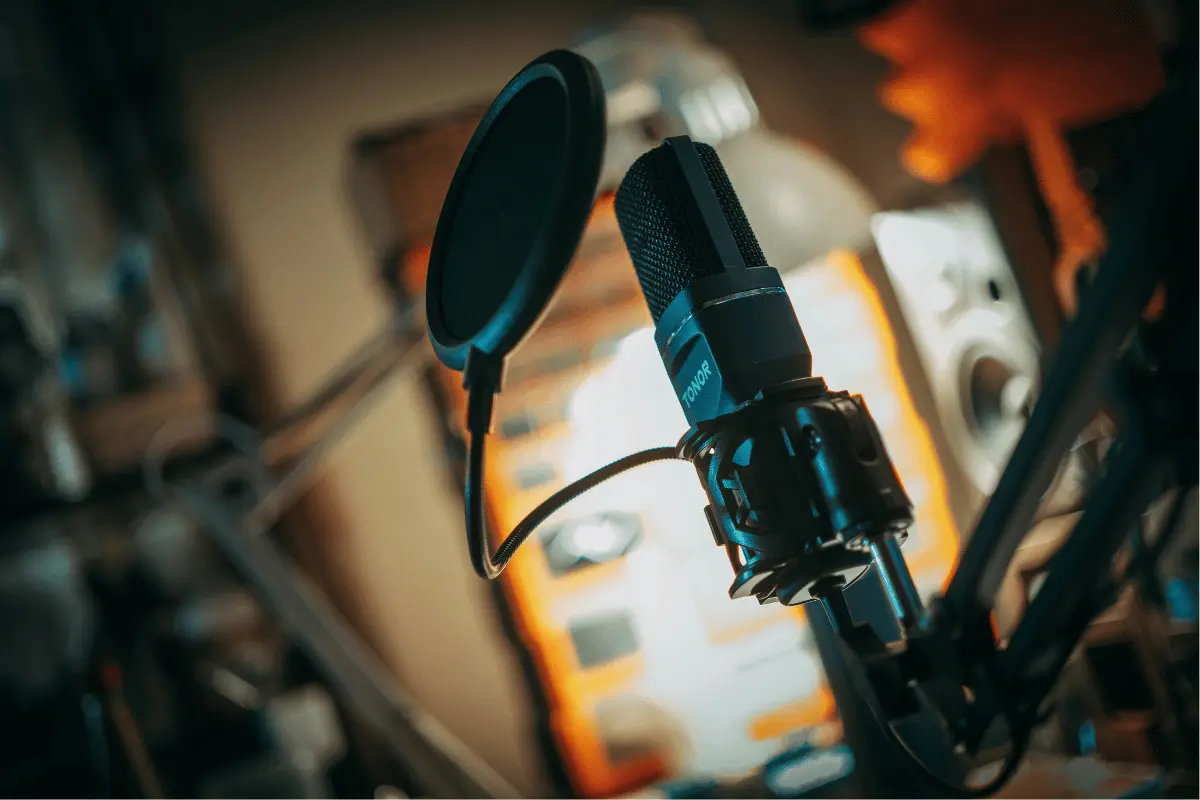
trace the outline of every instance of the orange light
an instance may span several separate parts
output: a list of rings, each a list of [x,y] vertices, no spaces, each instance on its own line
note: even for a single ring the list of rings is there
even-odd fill
[[[990,143],[1020,138],[1028,118],[1046,119],[1060,128],[1094,122],[1144,104],[1164,86],[1164,77],[1154,41],[1134,0],[909,0],[859,29],[862,44],[892,61],[898,69],[883,93],[884,104],[896,102],[895,110],[913,120],[917,134],[938,137],[949,173],[956,174]]]
[[[751,721],[749,734],[755,741],[761,741],[780,738],[795,731],[817,726],[830,720],[836,715],[836,706],[832,694],[828,688],[824,687],[813,696],[781,707]]]
[[[910,0],[859,29],[862,44],[892,61],[898,69],[879,91],[882,105],[913,121],[914,133],[901,152],[902,162],[912,174],[935,185],[951,181],[993,144],[1026,140],[1041,192],[1053,219],[1061,245],[1054,271],[1054,285],[1065,313],[1075,313],[1076,272],[1104,251],[1105,234],[1067,148],[1063,132],[1075,126],[1094,123],[1144,105],[1165,86],[1165,79],[1155,42],[1135,0]],[[1164,298],[1160,289],[1145,312],[1151,319],[1162,312]]]

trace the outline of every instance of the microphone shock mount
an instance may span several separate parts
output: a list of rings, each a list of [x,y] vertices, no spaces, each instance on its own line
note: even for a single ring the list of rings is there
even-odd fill
[[[878,430],[862,397],[828,389],[823,378],[810,377],[787,381],[760,393],[735,411],[694,425],[679,443],[679,454],[694,464],[709,500],[704,511],[716,543],[725,549],[736,577],[728,593],[734,599],[754,595],[761,604],[778,602],[791,606],[830,596],[859,578],[874,563],[902,621],[916,619],[920,602],[897,549],[913,521],[912,506],[887,453]]]

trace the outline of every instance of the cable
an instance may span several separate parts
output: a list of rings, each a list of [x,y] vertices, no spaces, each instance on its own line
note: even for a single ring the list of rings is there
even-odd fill
[[[631,454],[594,471],[554,493],[523,518],[492,554],[488,556],[488,540],[484,509],[482,485],[486,434],[474,431],[470,436],[465,492],[467,535],[471,563],[480,577],[491,581],[500,575],[519,547],[537,527],[555,512],[580,495],[609,479],[636,467],[657,461],[683,459],[676,447],[658,447]]]
[[[147,447],[142,464],[143,478],[148,495],[160,501],[168,496],[168,486],[165,476],[167,456],[173,448],[192,439],[203,438],[211,434],[228,441],[246,458],[251,461],[261,474],[256,476],[263,486],[269,482],[267,467],[261,456],[263,444],[258,432],[248,424],[224,414],[204,415],[178,418],[166,424],[155,433]]]
[[[464,486],[464,506],[469,558],[478,576],[491,581],[501,574],[517,550],[539,524],[572,500],[610,478],[641,465],[662,460],[688,460],[679,446],[653,448],[629,455],[596,470],[554,493],[523,518],[492,555],[489,551],[483,489],[486,439],[492,427],[495,396],[502,386],[505,363],[503,358],[472,347],[466,356],[463,372],[463,385],[468,390],[466,428],[469,439],[467,464]]]
[[[1006,705],[1004,712],[1011,742],[1011,747],[999,772],[993,779],[981,786],[973,787],[947,780],[930,769],[895,730],[890,722],[878,707],[873,687],[866,681],[855,663],[850,662],[850,679],[855,683],[872,716],[891,746],[897,749],[925,779],[951,797],[981,798],[991,796],[1001,789],[1018,771],[1027,750],[1029,736],[1022,732],[1024,728],[1019,725],[1014,711]]]
[[[884,737],[926,780],[953,798],[987,798],[997,792],[1015,776],[1028,747],[1028,736],[1025,732],[1026,728],[1019,723],[1014,710],[1004,705],[1004,716],[1008,724],[1008,735],[1012,744],[996,777],[980,786],[974,787],[947,780],[932,770],[896,731],[878,704],[875,694],[875,688],[859,669],[857,654],[846,659],[851,681],[874,718],[876,726],[882,730]]]
[[[1125,586],[1140,578],[1144,598],[1147,581],[1153,581],[1153,574],[1166,549],[1174,538],[1174,534],[1182,528],[1180,524],[1192,491],[1191,487],[1180,487],[1172,499],[1166,515],[1154,540],[1148,543],[1140,527],[1133,532],[1131,544],[1132,552],[1120,574],[1104,581],[1094,590],[1094,598],[1088,612],[1089,619],[1097,616],[1117,602],[1120,593]],[[1151,605],[1159,605],[1158,597],[1150,597]],[[1144,525],[1145,519],[1144,515],[1138,525]]]
[[[1192,491],[1191,487],[1180,487],[1172,499],[1166,515],[1153,542],[1148,544],[1142,541],[1142,545],[1130,560],[1121,578],[1121,584],[1153,572],[1178,531],[1182,529],[1181,523]]]
[[[1000,771],[995,778],[982,786],[972,787],[948,781],[934,773],[895,731],[891,724],[879,717],[874,708],[874,704],[870,703],[877,722],[882,725],[885,735],[893,746],[900,750],[925,779],[953,797],[982,798],[992,796],[1007,783],[1016,773],[1024,758],[1027,747],[1027,737],[1016,735],[1014,715],[1006,711],[1006,715],[1012,738],[1009,752]]]

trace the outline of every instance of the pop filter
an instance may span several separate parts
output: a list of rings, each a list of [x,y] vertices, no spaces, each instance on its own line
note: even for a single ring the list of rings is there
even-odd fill
[[[482,489],[486,439],[491,427],[494,396],[500,389],[505,359],[537,323],[570,263],[592,210],[603,157],[606,128],[604,91],[594,66],[578,54],[557,49],[531,62],[505,86],[484,116],[471,139],[453,177],[437,225],[429,259],[426,290],[428,336],[441,363],[464,372],[464,386],[468,389],[467,426],[469,437],[465,491],[466,529],[471,562],[479,576],[494,580],[537,525],[572,498],[612,476],[647,461],[678,457],[672,447],[643,452],[618,461],[560,490],[535,509],[505,538],[494,554],[489,553]]]
[[[505,86],[486,113],[472,137],[454,175],[438,221],[429,259],[426,293],[427,328],[437,356],[449,368],[465,370],[468,352],[475,351],[494,364],[500,364],[536,324],[570,263],[593,206],[603,156],[606,128],[604,94],[596,69],[583,56],[557,49],[530,63]]]

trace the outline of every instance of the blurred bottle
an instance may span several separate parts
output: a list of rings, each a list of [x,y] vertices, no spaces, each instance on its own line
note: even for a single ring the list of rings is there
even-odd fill
[[[874,199],[852,174],[820,150],[770,130],[761,119],[755,100],[739,70],[729,57],[706,42],[697,24],[686,16],[662,13],[634,14],[614,27],[592,33],[574,49],[596,64],[607,96],[610,129],[602,185],[614,187],[635,159],[668,136],[683,135],[715,146],[771,265],[783,271],[806,264],[834,250],[870,244],[870,216],[878,210]]]

